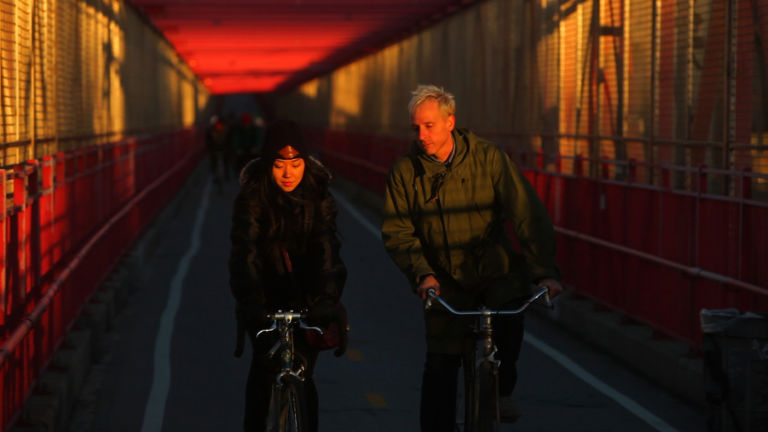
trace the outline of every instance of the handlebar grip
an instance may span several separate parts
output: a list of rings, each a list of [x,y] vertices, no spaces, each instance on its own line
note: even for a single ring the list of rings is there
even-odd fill
[[[429,310],[432,306],[432,301],[434,296],[437,295],[435,290],[432,288],[428,288],[427,291],[427,297],[425,301],[424,310]]]

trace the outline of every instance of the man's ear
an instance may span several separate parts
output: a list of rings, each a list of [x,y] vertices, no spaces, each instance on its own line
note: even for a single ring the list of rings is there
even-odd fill
[[[455,116],[453,115],[449,115],[447,119],[449,132],[450,131],[452,131],[454,129],[455,125]]]

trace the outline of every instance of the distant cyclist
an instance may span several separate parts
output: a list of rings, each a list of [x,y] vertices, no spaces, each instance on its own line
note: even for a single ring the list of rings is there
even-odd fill
[[[530,283],[548,287],[553,297],[562,290],[558,281],[560,274],[555,262],[555,238],[552,224],[545,208],[532,187],[517,167],[500,148],[465,129],[455,128],[455,102],[451,94],[433,85],[420,85],[412,94],[409,110],[415,141],[409,153],[395,162],[387,177],[382,238],[389,255],[408,278],[418,296],[425,299],[428,288],[433,288],[458,309],[475,309],[480,302],[493,309],[511,309],[524,296],[528,295]],[[425,313],[427,352],[422,387],[420,418],[422,431],[454,431],[458,371],[462,354],[472,349],[471,329],[466,320],[431,309]],[[494,324],[494,339],[499,349],[500,369],[500,406],[502,421],[515,421],[520,413],[511,395],[517,380],[516,365],[523,337],[523,315],[514,315]],[[510,222],[523,253],[515,253],[505,229],[505,220]]]
[[[339,254],[340,245],[335,225],[336,205],[328,189],[330,174],[318,161],[308,155],[302,134],[297,124],[283,120],[268,126],[262,157],[247,164],[241,173],[241,190],[234,202],[231,232],[231,250],[229,264],[231,290],[236,300],[236,316],[239,328],[246,329],[254,348],[251,367],[246,386],[244,428],[247,432],[264,430],[271,388],[276,372],[280,368],[279,359],[269,359],[265,355],[276,339],[263,336],[255,340],[255,331],[268,326],[264,314],[281,309],[308,310],[308,323],[322,326],[332,321],[339,321],[341,312],[338,306],[347,273]],[[295,354],[304,361],[310,432],[318,429],[318,398],[312,375],[318,353],[301,333],[296,333]]]
[[[211,173],[214,182],[220,193],[222,190],[222,180],[229,180],[230,161],[230,157],[228,149],[228,137],[229,129],[227,125],[217,114],[210,118],[209,124],[205,133],[205,142],[208,155]]]

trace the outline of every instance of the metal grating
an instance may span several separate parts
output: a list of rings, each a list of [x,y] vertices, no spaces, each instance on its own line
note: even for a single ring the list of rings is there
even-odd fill
[[[42,156],[83,146],[113,141],[128,132],[175,128],[195,124],[204,109],[209,93],[164,38],[133,8],[121,1],[57,0],[0,0],[0,165],[7,166]]]

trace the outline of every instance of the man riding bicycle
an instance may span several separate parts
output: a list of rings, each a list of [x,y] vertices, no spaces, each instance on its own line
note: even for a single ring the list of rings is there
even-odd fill
[[[511,309],[528,294],[532,283],[549,288],[551,298],[563,290],[558,281],[560,273],[555,262],[555,238],[552,223],[543,204],[518,168],[500,148],[465,129],[455,129],[455,103],[452,95],[441,88],[421,84],[412,94],[409,111],[416,140],[408,153],[395,162],[387,177],[382,238],[389,255],[408,278],[418,296],[425,300],[428,289],[432,288],[458,309],[471,309],[482,303],[492,309]],[[427,353],[422,385],[420,418],[422,431],[453,431],[455,424],[458,368],[463,354],[472,348],[471,328],[465,320],[440,311],[428,310],[425,314]],[[520,415],[511,397],[517,378],[516,367],[523,336],[522,314],[496,319],[494,337],[501,365],[499,372],[499,388],[502,420],[513,421]],[[505,221],[510,222],[522,251],[515,252],[505,229]]]

